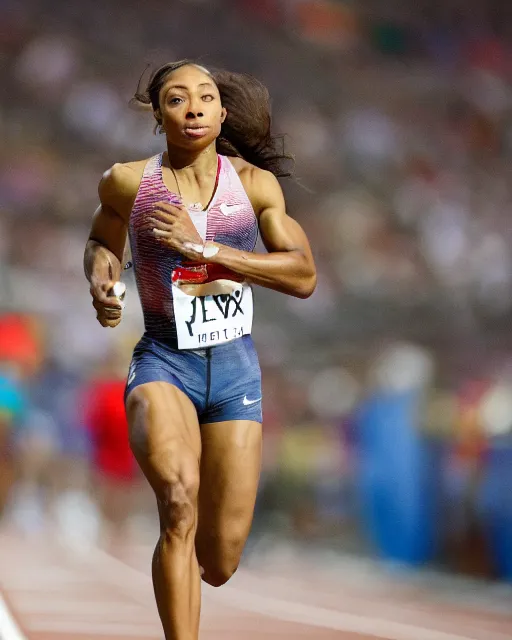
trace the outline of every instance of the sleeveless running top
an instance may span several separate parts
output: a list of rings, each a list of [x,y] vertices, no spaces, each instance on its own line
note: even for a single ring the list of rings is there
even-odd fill
[[[179,204],[179,197],[165,186],[162,174],[162,153],[148,159],[130,217],[129,234],[133,265],[144,318],[146,335],[175,344],[177,335],[174,317],[172,289],[172,272],[186,260],[180,253],[161,245],[149,233],[141,231],[141,226],[152,212],[156,203],[161,201],[175,204]],[[208,208],[200,212],[188,211],[203,240],[214,241],[240,250],[253,251],[256,244],[258,233],[258,223],[253,208],[235,168],[227,157],[219,155],[216,188]]]

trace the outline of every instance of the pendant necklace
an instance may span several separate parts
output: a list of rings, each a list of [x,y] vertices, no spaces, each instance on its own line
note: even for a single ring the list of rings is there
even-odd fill
[[[184,206],[190,211],[199,212],[203,211],[203,206],[201,202],[195,202],[197,203],[192,203]],[[174,169],[169,162],[169,165],[174,176],[178,191],[178,194],[183,202],[183,199],[177,176]]]

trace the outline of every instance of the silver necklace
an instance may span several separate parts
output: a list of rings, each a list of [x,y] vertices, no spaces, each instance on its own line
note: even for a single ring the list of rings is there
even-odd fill
[[[203,206],[201,202],[197,202],[195,203],[191,203],[185,206],[189,211],[200,212],[204,210]],[[183,201],[182,195],[177,176],[174,169],[169,162],[169,165],[174,176],[180,198]]]

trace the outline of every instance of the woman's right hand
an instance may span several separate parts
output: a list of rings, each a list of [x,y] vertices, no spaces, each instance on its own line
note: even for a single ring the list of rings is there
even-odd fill
[[[110,281],[102,282],[92,280],[90,288],[90,292],[93,299],[92,303],[97,313],[97,319],[102,327],[107,327],[114,328],[121,322],[124,305],[123,299],[124,293],[120,296],[116,296],[113,290],[114,286],[121,284]]]

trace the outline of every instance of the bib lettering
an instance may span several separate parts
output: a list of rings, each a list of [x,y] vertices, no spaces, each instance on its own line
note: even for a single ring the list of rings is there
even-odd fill
[[[253,303],[252,288],[245,283],[230,293],[216,295],[198,296],[189,295],[176,286],[172,285],[174,310],[179,349],[198,349],[222,344],[251,333],[253,314]]]

